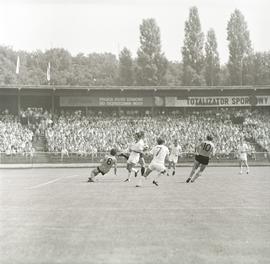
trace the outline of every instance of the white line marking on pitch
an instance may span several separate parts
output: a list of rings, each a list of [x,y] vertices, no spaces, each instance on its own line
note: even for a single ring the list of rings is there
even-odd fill
[[[26,188],[27,189],[34,189],[48,185],[61,180],[64,179],[72,177],[77,177],[74,175],[72,176],[64,176],[57,178],[53,180],[51,180],[47,182],[43,183],[30,187]]]

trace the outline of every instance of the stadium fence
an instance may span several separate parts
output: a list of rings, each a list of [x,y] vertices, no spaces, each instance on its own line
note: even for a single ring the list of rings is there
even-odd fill
[[[59,152],[35,152],[33,153],[27,152],[20,154],[19,153],[13,154],[8,154],[0,151],[0,164],[47,164],[54,164],[85,163],[83,164],[92,163],[99,163],[104,156],[107,152],[88,153],[84,153],[72,152],[67,154]],[[228,154],[220,153],[216,153],[215,157],[212,158],[211,161],[217,163],[223,163],[227,162],[238,163],[237,153],[232,152]],[[269,163],[270,166],[270,152],[255,152],[248,155],[248,159],[254,163],[260,162]],[[178,160],[179,164],[192,162],[194,159],[194,153],[182,153]],[[127,161],[122,157],[117,157],[118,163],[124,163]],[[151,156],[146,155],[145,160],[147,163],[151,161]]]

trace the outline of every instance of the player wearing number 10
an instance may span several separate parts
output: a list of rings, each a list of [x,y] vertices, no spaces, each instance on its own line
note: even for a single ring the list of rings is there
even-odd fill
[[[215,151],[215,148],[213,142],[212,143],[213,139],[212,136],[208,135],[207,138],[207,140],[203,141],[196,149],[197,153],[198,153],[195,157],[195,159],[193,167],[188,179],[186,181],[187,183],[191,181],[192,182],[194,182],[202,173],[208,164],[209,162],[210,157],[214,155]],[[196,171],[199,167],[199,169],[196,173]]]
[[[88,180],[88,182],[95,182],[94,178],[100,173],[103,175],[109,172],[112,167],[114,167],[114,172],[116,176],[117,166],[117,161],[115,157],[117,153],[117,152],[115,149],[111,149],[110,154],[111,155],[106,155],[99,166],[93,170],[91,171],[91,175]]]

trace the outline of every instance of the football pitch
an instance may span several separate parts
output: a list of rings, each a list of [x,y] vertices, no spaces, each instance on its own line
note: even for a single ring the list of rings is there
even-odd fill
[[[123,182],[126,177],[125,169],[118,169],[118,177],[111,172],[107,175],[98,177],[99,181],[95,183],[86,183],[90,170],[85,168],[45,169],[0,169],[0,200],[1,204],[0,225],[0,264],[24,263],[28,264],[49,263],[92,264],[107,263],[135,264],[144,263],[174,263],[195,264],[212,263],[231,264],[247,263],[270,264],[270,167],[251,167],[251,173],[239,175],[237,167],[209,167],[195,183],[186,184],[185,180],[190,171],[190,167],[177,168],[175,176],[164,176],[159,179],[160,186],[153,185],[151,175],[141,188],[135,188],[137,179],[132,178],[131,182]]]

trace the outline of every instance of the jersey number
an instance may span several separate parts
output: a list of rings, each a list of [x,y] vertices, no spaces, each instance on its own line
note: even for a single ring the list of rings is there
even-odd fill
[[[158,156],[161,150],[161,147],[156,148],[158,149],[158,150],[156,154],[156,156]]]
[[[211,147],[211,145],[206,143],[205,143],[203,147],[203,151],[204,150],[208,152],[210,151]]]
[[[111,165],[112,161],[112,159],[110,158],[107,159],[107,164],[110,165]]]

